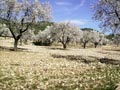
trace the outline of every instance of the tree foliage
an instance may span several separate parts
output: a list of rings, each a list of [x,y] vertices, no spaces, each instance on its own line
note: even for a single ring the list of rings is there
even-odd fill
[[[89,43],[90,42],[92,38],[92,34],[91,31],[87,30],[84,30],[83,32],[83,36],[80,42],[83,43],[83,47],[86,48],[87,43]]]
[[[41,21],[45,21],[51,18],[51,8],[49,4],[50,3],[41,3],[37,0],[36,0],[32,2],[31,2],[28,0],[22,0],[21,2],[16,0],[2,0],[0,3],[0,17],[5,23],[9,29],[14,39],[14,48],[15,52],[17,50],[17,46],[18,42],[22,36],[22,34],[28,30],[34,22],[35,23]]]
[[[53,40],[57,40],[56,41],[61,43],[62,44],[64,49],[68,48],[67,47],[67,44],[70,42],[72,42],[76,40],[81,38],[81,35],[80,30],[81,32],[80,28],[68,22],[63,22],[61,23],[57,23],[52,26],[51,35]]]
[[[34,31],[36,35],[37,34],[40,32],[38,31],[42,31],[46,29],[48,25],[49,26],[53,25],[53,22],[43,21],[36,23],[31,26],[36,30]]]
[[[101,25],[101,29],[102,27],[104,31],[105,30],[110,31],[110,30],[114,33],[118,33],[118,32],[120,29],[120,0],[99,0],[98,3],[93,6],[94,12],[95,10],[93,18],[96,20],[100,21],[101,22],[100,27]]]
[[[53,41],[50,33],[51,32],[50,29],[51,31],[51,26],[48,26],[44,29],[46,30],[41,31],[41,29],[36,36],[36,37],[33,43],[36,45],[47,46],[51,45]]]
[[[5,37],[11,37],[12,36],[9,30],[9,28],[7,28],[5,24],[0,24],[0,36]]]
[[[91,41],[94,45],[95,49],[100,43],[101,41],[102,43],[105,37],[104,34],[101,33],[97,31],[92,31],[92,36]]]
[[[52,25],[47,27],[44,31],[40,31],[38,35],[37,36],[37,41],[46,42],[50,44],[53,42],[60,42],[63,46],[64,50],[65,49],[67,48],[67,44],[70,42],[75,42],[81,39],[82,33],[82,32],[79,27],[76,26],[68,22],[63,22],[59,23],[55,23]]]

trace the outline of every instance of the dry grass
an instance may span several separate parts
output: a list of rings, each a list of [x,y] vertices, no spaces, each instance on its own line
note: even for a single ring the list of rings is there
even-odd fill
[[[64,50],[58,49],[61,47],[56,47],[55,49],[52,45],[52,47],[42,47],[30,45],[18,46],[23,49],[22,51],[14,52],[9,50],[12,46],[12,42],[14,41],[10,39],[5,40],[2,38],[0,38],[0,46],[3,47],[0,51],[0,89],[5,90],[56,90],[113,90],[115,88],[115,84],[117,84],[120,80],[120,71],[119,64],[117,65],[112,65],[112,63],[101,63],[99,60],[104,58],[116,60],[119,62],[120,58],[120,52],[118,51],[110,51],[104,47],[96,49],[93,48],[89,49],[79,49],[69,48],[68,50]],[[107,85],[112,87],[113,89],[104,89]],[[93,61],[89,63],[82,62],[85,61]],[[6,49],[3,48],[5,47]],[[110,83],[107,82],[109,81]]]

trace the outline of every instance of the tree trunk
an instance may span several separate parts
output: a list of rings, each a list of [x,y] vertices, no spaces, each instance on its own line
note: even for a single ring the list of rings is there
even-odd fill
[[[63,44],[63,48],[66,49],[67,48],[66,44]]]
[[[14,42],[14,51],[17,51],[18,41],[20,39],[15,39]]]
[[[97,44],[93,44],[95,45],[95,48],[97,48]]]
[[[83,47],[86,48],[86,43],[83,43]]]
[[[23,42],[22,37],[20,39],[20,44],[22,47]]]
[[[94,43],[95,48],[97,48],[98,43]]]

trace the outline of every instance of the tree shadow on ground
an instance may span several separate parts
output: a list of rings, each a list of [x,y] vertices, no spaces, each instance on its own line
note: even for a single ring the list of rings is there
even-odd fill
[[[104,49],[102,50],[109,51],[115,51],[120,52],[120,49]]]
[[[120,65],[120,60],[117,60],[105,58],[99,58],[101,59],[97,59],[102,63],[115,65]]]
[[[58,48],[49,48],[47,49],[56,50],[68,50],[70,49]]]
[[[105,54],[114,55],[120,55],[120,53],[116,52],[112,52],[104,51],[98,51],[97,53]]]
[[[78,56],[72,55],[61,55],[53,54],[52,57],[55,58],[65,58],[67,60],[81,62],[87,64],[98,62],[106,64],[119,65],[120,65],[120,61],[118,60],[111,59],[107,58],[100,58],[92,56],[86,56],[76,55]]]
[[[0,51],[14,51],[13,47],[10,47],[0,46]],[[25,49],[25,51],[29,49],[23,48],[18,48],[17,52],[18,51],[24,51]]]
[[[54,54],[51,56],[54,58],[66,58],[64,59],[73,61],[82,62],[88,64],[94,62],[95,62],[95,61],[91,59],[92,60],[88,60],[88,58],[86,57],[81,56],[69,55],[65,55],[67,56]]]

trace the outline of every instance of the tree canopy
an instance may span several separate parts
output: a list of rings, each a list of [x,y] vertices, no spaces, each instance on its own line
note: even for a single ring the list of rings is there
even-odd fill
[[[94,19],[101,22],[100,25],[101,28],[105,31],[112,31],[112,33],[118,33],[120,30],[120,0],[100,0],[93,6],[94,14],[93,19]]]
[[[35,0],[32,2],[31,2],[28,0],[23,0],[20,2],[17,0],[2,0],[0,3],[0,18],[2,19],[9,29],[14,39],[14,48],[15,52],[17,50],[17,46],[18,42],[22,36],[24,32],[25,32],[35,23],[37,23],[43,21],[48,21],[51,17],[51,5],[50,7],[49,3],[42,3],[37,0]]]

